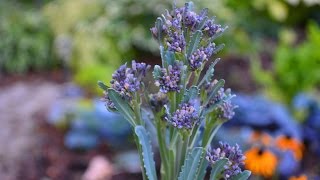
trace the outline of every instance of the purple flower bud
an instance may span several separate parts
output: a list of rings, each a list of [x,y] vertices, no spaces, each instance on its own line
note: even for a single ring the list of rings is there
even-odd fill
[[[234,109],[238,106],[233,105],[230,100],[229,100],[225,102],[218,107],[219,112],[218,116],[220,116],[218,117],[224,120],[228,120],[232,119],[235,114]]]
[[[188,11],[188,13],[187,11],[184,18],[184,22],[186,26],[193,30],[194,30],[198,23],[199,23],[199,19],[197,14],[196,13],[192,11]]]
[[[189,61],[190,67],[192,71],[194,71],[201,67],[204,62],[210,60],[208,59],[212,56],[214,48],[214,44],[210,43],[206,48],[202,47],[198,49],[190,56]]]
[[[170,65],[168,66],[168,70],[164,68],[161,69],[161,77],[155,81],[155,84],[160,87],[160,92],[164,93],[168,93],[169,91],[173,91],[180,92],[180,90],[182,86],[180,85],[181,77],[181,72],[183,64],[181,63],[175,62],[174,66]]]
[[[191,129],[195,123],[199,123],[199,116],[198,112],[194,106],[190,103],[184,103],[179,105],[179,109],[176,110],[173,115],[171,119],[169,119],[169,123],[173,125],[175,127],[179,129],[185,128],[186,129]]]
[[[158,29],[156,27],[152,27],[151,29],[150,27],[151,35],[152,33],[153,38],[158,39]]]
[[[207,20],[206,24],[205,25],[203,30],[206,32],[207,32],[208,36],[211,37],[220,32],[223,32],[224,30],[221,26],[220,24],[214,24],[214,20],[210,19],[212,20]]]
[[[108,95],[108,92],[106,91],[102,92],[104,93],[104,98],[103,96],[102,101],[103,101],[107,104],[105,104],[108,109],[111,110],[116,110],[116,108],[114,104],[111,100]]]
[[[136,63],[133,59],[132,63],[132,67],[133,75],[134,73],[136,77],[141,78],[146,76],[146,74],[147,70],[148,70],[152,67],[149,65],[144,64],[146,63]]]
[[[157,112],[158,112],[163,108],[165,104],[168,104],[168,98],[166,94],[159,92],[155,94],[151,94],[150,97],[150,102],[152,109],[153,109]]]
[[[230,97],[232,96],[231,91],[230,89],[224,90],[224,88],[220,88],[217,93],[209,102],[205,107],[208,108],[217,104],[219,104],[217,107],[217,116],[222,120],[228,120],[232,119],[235,114],[234,109],[238,106],[236,106],[231,102]],[[216,80],[214,80],[214,81],[206,86],[206,90],[208,94],[212,91],[213,88],[218,81]]]
[[[166,38],[166,45],[168,46],[168,50],[170,51],[177,52],[181,52],[185,49],[186,43],[185,39],[182,33],[180,32],[173,31],[175,32],[171,32],[168,34],[168,38]]]
[[[208,160],[211,165],[213,165],[218,161],[225,158],[229,160],[224,168],[223,175],[225,179],[230,179],[231,177],[236,175],[242,172],[241,168],[239,167],[244,164],[245,156],[243,155],[241,150],[237,144],[234,146],[230,146],[229,144],[225,143],[219,142],[219,146],[218,148],[209,150],[207,153],[206,159]]]
[[[151,33],[153,37],[153,38],[158,39],[158,31],[157,27],[154,27],[150,28]],[[166,35],[167,33],[167,28],[169,28],[165,25],[163,25],[161,31],[162,34]]]

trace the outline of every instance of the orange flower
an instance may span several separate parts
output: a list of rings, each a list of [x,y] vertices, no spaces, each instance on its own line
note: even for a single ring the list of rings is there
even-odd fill
[[[279,136],[276,141],[276,145],[279,149],[283,151],[290,150],[294,153],[294,156],[296,160],[300,160],[302,159],[304,146],[303,145],[300,141],[289,136]]]
[[[278,163],[278,159],[277,158],[271,151],[262,149],[263,148],[252,147],[254,148],[252,148],[245,152],[245,158],[246,156],[245,163],[245,168],[249,170],[254,174],[257,175],[261,175],[265,177],[271,177],[274,173],[276,169]]]
[[[288,179],[291,180],[308,180],[307,176],[305,175],[301,175],[296,177],[294,176],[292,176]]]
[[[268,146],[271,144],[272,138],[271,136],[266,133],[259,131],[255,131],[251,134],[250,141],[250,142],[254,143],[255,142],[259,142],[263,144],[261,145]]]

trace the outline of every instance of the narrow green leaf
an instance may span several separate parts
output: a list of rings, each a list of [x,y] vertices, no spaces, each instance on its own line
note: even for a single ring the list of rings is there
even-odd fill
[[[102,81],[98,81],[98,85],[102,90],[107,91],[108,91],[109,87],[105,85]]]
[[[142,153],[144,165],[145,170],[149,180],[157,180],[157,176],[156,172],[155,163],[153,158],[153,154],[150,140],[147,133],[146,129],[142,126],[136,126],[135,128],[135,132],[139,139],[139,142],[142,148]]]
[[[153,76],[155,80],[159,79],[161,76],[161,72],[162,74],[161,69],[162,68],[158,65],[155,65],[154,68],[153,72]]]
[[[167,51],[165,54],[165,61],[166,61],[168,65],[173,65],[175,61],[175,56],[174,52],[170,51]]]
[[[219,179],[219,177],[222,173],[222,172],[224,169],[224,167],[228,161],[228,159],[222,159],[216,162],[216,163],[212,165],[211,175],[210,176],[210,180],[215,180]]]
[[[225,82],[225,81],[224,79],[220,79],[214,86],[209,96],[208,96],[206,104],[213,98],[214,98],[218,91],[224,86]]]
[[[209,41],[212,42],[216,39],[221,36],[228,27],[229,26],[226,26],[223,31],[221,31],[217,33],[213,36],[211,37]]]
[[[209,113],[211,112],[220,105],[234,97],[236,96],[234,95],[230,95],[228,96],[216,103],[205,109],[203,113],[204,115]]]
[[[187,89],[184,95],[183,102],[186,103],[193,99],[197,98],[199,94],[199,88],[196,86],[192,86],[188,91]]]
[[[203,33],[199,30],[197,31],[193,34],[189,43],[189,45],[187,51],[187,57],[189,58],[193,52],[197,49],[200,43],[201,38],[202,34]]]
[[[186,14],[188,11],[193,11],[191,10],[195,7],[194,6],[193,2],[189,1],[191,2],[186,2],[185,5],[185,9],[183,15],[183,24],[185,24],[185,20]]]
[[[195,179],[199,180],[203,180],[206,174],[208,165],[208,162],[204,157],[200,163],[199,169],[198,170],[197,175]]]
[[[197,30],[203,31],[202,30],[208,18],[207,16],[208,12],[208,8],[206,8],[204,9],[200,12],[200,15],[203,19],[202,20],[197,27]]]
[[[166,62],[164,58],[165,58],[164,48],[161,44],[159,50],[160,48],[160,54],[162,63],[162,67],[164,68],[167,67]]]
[[[134,113],[132,109],[128,103],[128,102],[123,99],[122,98],[119,93],[114,90],[115,89],[109,88],[107,92],[108,92],[108,96],[114,104],[118,112],[124,116],[128,121],[131,125],[135,126],[135,117]]]
[[[186,6],[188,11],[192,11],[194,8],[194,3],[192,1],[185,3]]]
[[[158,35],[158,41],[160,45],[161,43],[161,39],[162,41],[161,37],[162,39],[161,35],[164,21],[163,23],[163,20],[161,18],[157,18],[156,22],[156,26],[158,33],[157,37]]]
[[[238,175],[232,177],[231,180],[246,180],[250,177],[251,173],[250,171],[247,170],[243,171],[244,172],[238,174]]]
[[[202,79],[198,85],[199,87],[203,85],[203,83],[210,83],[212,80],[213,75],[214,77],[214,68],[216,64],[220,61],[220,58],[218,58],[212,63],[211,64],[207,70],[205,75],[204,75]]]
[[[199,24],[197,30],[203,31],[202,30],[208,18],[206,15]]]
[[[201,161],[204,157],[204,152],[205,152],[204,148],[200,147],[196,147],[192,149],[192,150],[187,156],[185,160],[184,164],[178,178],[178,180],[194,180],[196,176],[197,172],[198,169]]]
[[[221,45],[216,46],[213,51],[213,54],[215,54],[224,48],[225,45],[223,44],[219,44]]]
[[[166,105],[164,105],[165,110],[166,114],[166,116],[170,119],[171,119],[170,108]]]

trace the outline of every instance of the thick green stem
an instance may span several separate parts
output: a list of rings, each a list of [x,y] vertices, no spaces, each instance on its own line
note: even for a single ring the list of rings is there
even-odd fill
[[[206,149],[208,148],[212,141],[214,137],[222,125],[222,123],[219,123],[214,129],[211,133],[211,134],[209,138],[205,143],[203,147]]]
[[[193,82],[195,82],[192,84],[198,84],[198,83],[200,76],[201,71],[195,71],[195,74]]]
[[[205,128],[203,133],[202,142],[202,147],[205,147],[205,145],[208,141],[212,132],[212,131],[216,125],[216,122],[212,122],[212,119],[208,119],[206,122]]]
[[[171,92],[167,95],[169,95],[170,107],[170,113],[174,113],[176,110],[176,92]],[[174,130],[175,128],[173,126],[169,126],[170,138],[170,142],[173,136]]]
[[[169,149],[173,149],[177,141],[179,133],[177,129],[174,129],[173,132],[172,139],[171,137]]]
[[[177,99],[176,100],[177,96],[176,98],[176,92],[171,92],[169,93],[170,103],[170,112],[172,113],[176,110],[177,106],[177,101],[176,103]]]
[[[139,125],[144,125],[144,123],[141,117],[141,108],[140,97],[138,93],[135,94],[135,99],[131,102],[133,102],[133,108],[134,110],[136,123]]]
[[[168,179],[169,180],[174,180],[175,178],[175,151],[171,149],[168,150],[169,154],[169,163],[168,176],[169,174]]]
[[[199,124],[195,124],[191,131],[191,134],[188,146],[190,148],[188,149],[192,149],[197,139],[200,126]]]
[[[180,170],[181,172],[182,167],[184,164],[185,159],[187,155],[188,151],[189,138],[188,134],[184,134],[186,135],[183,135],[183,139],[182,146],[180,149],[181,149],[179,153],[180,153],[179,156],[177,163],[178,171],[177,173],[179,174]]]
[[[164,140],[166,133],[163,129],[163,125],[161,121],[161,113],[157,113],[156,117],[155,121],[156,120],[157,137],[159,145],[159,148],[161,160],[161,175],[164,179],[165,175],[166,177],[168,173],[169,164],[168,166],[168,158],[166,146],[165,139]]]
[[[178,129],[174,128],[172,133],[172,137],[170,138],[170,142],[168,150],[169,156],[168,160],[169,162],[169,180],[171,180],[176,179],[177,165],[176,159],[177,151],[177,146],[176,146],[179,135]]]

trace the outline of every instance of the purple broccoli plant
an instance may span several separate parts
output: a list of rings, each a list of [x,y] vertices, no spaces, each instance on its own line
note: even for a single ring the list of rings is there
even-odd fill
[[[140,156],[143,179],[155,179],[160,178],[166,180],[204,179],[208,162],[212,166],[211,179],[215,179],[219,175],[223,175],[227,179],[247,179],[251,172],[241,169],[244,158],[238,146],[232,147],[226,144],[220,144],[219,148],[211,151],[211,143],[217,131],[223,123],[229,120],[235,115],[234,110],[236,106],[230,101],[233,96],[230,89],[224,90],[224,80],[213,78],[214,68],[219,59],[213,60],[213,56],[224,46],[215,44],[215,39],[225,31],[226,27],[216,23],[213,18],[208,17],[206,8],[199,13],[193,10],[193,2],[188,2],[182,8],[175,7],[171,12],[167,12],[156,20],[155,26],[150,29],[153,36],[159,43],[162,64],[153,67],[153,83],[149,72],[150,66],[143,63],[132,62],[131,68],[124,64],[113,74],[110,88],[99,81],[99,85],[104,91],[104,99],[107,109],[121,113],[134,129],[134,135]],[[155,130],[161,161],[161,176],[157,175],[149,134],[151,129]],[[154,88],[149,88],[154,84]],[[206,157],[206,152],[210,152]]]

